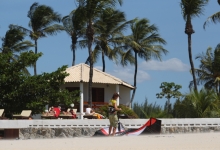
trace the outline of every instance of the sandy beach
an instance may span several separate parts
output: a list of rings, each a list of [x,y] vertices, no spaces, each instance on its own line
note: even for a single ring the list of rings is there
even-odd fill
[[[3,150],[49,150],[47,149],[56,150],[68,150],[72,149],[81,150],[136,150],[193,150],[220,150],[220,133],[194,133],[192,134],[178,134],[154,135],[134,136],[112,137],[82,137],[59,139],[39,139],[17,140],[0,140],[0,149]]]

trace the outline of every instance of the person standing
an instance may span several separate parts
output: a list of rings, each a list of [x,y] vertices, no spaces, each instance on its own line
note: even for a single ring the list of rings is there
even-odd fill
[[[118,125],[118,120],[117,111],[120,111],[121,109],[122,108],[118,108],[117,105],[117,99],[119,98],[119,94],[118,93],[114,93],[110,101],[109,106],[109,120],[110,124],[109,131],[109,137],[110,135],[115,136],[116,129]],[[113,133],[111,134],[112,129],[113,129]]]

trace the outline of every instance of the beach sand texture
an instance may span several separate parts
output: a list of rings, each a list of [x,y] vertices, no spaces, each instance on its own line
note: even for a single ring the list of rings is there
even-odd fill
[[[57,139],[39,139],[17,140],[0,140],[0,150],[49,150],[47,149],[54,150],[112,150],[220,150],[220,133],[204,133],[182,134],[149,135],[133,136],[111,137],[82,137]]]

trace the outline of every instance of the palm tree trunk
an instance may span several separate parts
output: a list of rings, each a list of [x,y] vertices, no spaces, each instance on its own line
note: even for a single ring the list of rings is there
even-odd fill
[[[103,72],[105,72],[105,63],[104,52],[102,50],[102,60],[103,68]]]
[[[170,98],[168,98],[167,103],[168,107],[167,108],[167,117],[169,115],[170,111]]]
[[[185,32],[188,36],[188,49],[189,59],[191,67],[192,75],[193,76],[194,90],[197,91],[197,86],[195,74],[194,65],[192,57],[191,42],[191,36],[194,32],[193,27],[191,23],[191,17],[189,16],[187,16],[187,19],[185,28]]]
[[[89,95],[88,100],[90,107],[92,107],[92,85],[93,71],[93,61],[94,60],[90,59],[90,64],[89,79],[89,84],[88,89],[89,87],[88,92],[88,97]],[[89,39],[88,44],[88,48],[89,54],[91,57],[92,53],[92,43]]]
[[[77,39],[73,37],[71,37],[72,41],[72,47],[73,55],[72,66],[76,65],[75,64],[75,51],[76,43]]]
[[[75,49],[72,50],[73,52],[72,51],[73,55],[72,66],[76,65],[75,64]]]
[[[135,88],[133,90],[132,97],[130,103],[132,108],[132,102],[133,102],[136,90],[136,83],[137,69],[138,64],[137,59],[137,52],[135,52],[135,66],[134,79],[134,86]]]
[[[34,64],[34,75],[38,75],[37,74],[36,61]],[[37,40],[35,40],[35,54],[37,54]]]
[[[89,55],[85,62],[85,64],[89,65],[90,59]]]
[[[193,78],[194,88],[196,92],[197,90],[197,86],[195,74],[194,65],[192,58],[191,42],[191,34],[188,34],[188,49],[189,57],[191,68]]]
[[[92,58],[92,44],[94,37],[93,39],[94,33],[94,29],[93,31],[92,22],[90,18],[87,28],[87,32],[88,44],[88,48],[89,58]],[[93,59],[89,59],[90,63],[89,79],[88,92],[88,101],[91,108],[92,106],[92,86],[93,70]]]

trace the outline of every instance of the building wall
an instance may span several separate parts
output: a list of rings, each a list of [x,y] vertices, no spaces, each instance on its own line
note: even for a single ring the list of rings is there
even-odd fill
[[[104,100],[105,102],[109,102],[109,101],[112,97],[113,93],[117,92],[116,90],[116,86],[118,85],[112,84],[107,84],[93,83],[93,85],[91,86],[98,88],[104,88]],[[130,95],[131,89],[121,85],[119,87],[119,95],[120,93],[119,103],[122,104],[127,105],[129,103],[130,99]],[[84,101],[88,101],[88,83],[83,83],[83,89],[84,97]],[[71,87],[80,87],[80,83],[64,83],[66,84],[62,86],[62,88]]]

